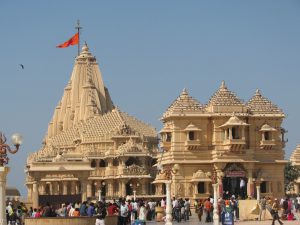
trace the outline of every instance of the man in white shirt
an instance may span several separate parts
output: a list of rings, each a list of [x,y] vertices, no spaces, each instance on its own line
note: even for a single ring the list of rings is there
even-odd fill
[[[126,225],[127,221],[128,214],[129,210],[127,204],[126,206],[125,201],[122,201],[122,203],[120,207],[120,225]]]

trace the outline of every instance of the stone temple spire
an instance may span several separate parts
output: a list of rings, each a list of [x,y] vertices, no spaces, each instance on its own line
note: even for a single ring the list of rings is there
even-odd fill
[[[75,124],[81,121],[84,121],[97,115],[102,115],[112,110],[114,106],[112,102],[108,91],[103,82],[101,73],[95,57],[90,53],[87,44],[85,43],[82,48],[80,55],[76,57],[75,63],[71,77],[67,85],[64,90],[64,93],[59,103],[54,112],[52,120],[49,124],[48,129],[48,139],[55,135],[70,128]]]

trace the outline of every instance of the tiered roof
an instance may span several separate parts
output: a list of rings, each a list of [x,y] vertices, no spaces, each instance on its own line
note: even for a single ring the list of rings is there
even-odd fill
[[[222,81],[222,83],[219,89],[210,99],[207,105],[207,107],[214,106],[244,106],[244,104],[236,95],[236,94],[228,89],[224,81]]]
[[[256,90],[256,91],[255,95],[251,98],[247,104],[247,106],[252,114],[278,114],[284,116],[284,112],[277,106],[274,104],[268,99],[261,94],[260,90]]]
[[[180,115],[184,113],[186,115],[188,114],[203,113],[203,107],[199,102],[199,101],[191,97],[188,93],[186,89],[184,89],[178,98],[169,106],[167,110],[163,115],[163,119],[172,116],[176,116]]]
[[[80,55],[76,58],[74,67],[71,78],[66,87],[62,98],[55,110],[52,120],[49,125],[47,134],[44,142],[45,146],[39,151],[29,158],[32,159],[55,156],[58,151],[65,148],[71,149],[81,144],[100,143],[115,137],[132,137],[130,136],[140,137],[142,141],[157,138],[156,130],[151,126],[121,111],[113,105],[107,89],[104,85],[101,74],[96,59],[90,52],[86,44],[85,44]]]
[[[300,144],[298,145],[297,145],[296,149],[295,149],[290,158],[291,163],[295,166],[295,165],[300,167]]]

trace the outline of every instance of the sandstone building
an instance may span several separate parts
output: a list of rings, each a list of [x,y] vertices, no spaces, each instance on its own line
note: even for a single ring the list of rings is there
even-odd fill
[[[202,104],[188,94],[187,90],[183,90],[179,97],[172,103],[162,117],[163,128],[160,132],[162,138],[160,145],[164,152],[158,157],[158,164],[165,166],[179,166],[178,172],[172,176],[171,192],[172,196],[196,198],[212,195],[212,176],[215,174],[219,182],[218,191],[219,195],[223,195],[226,191],[230,194],[255,196],[257,191],[269,196],[284,196],[284,167],[287,161],[284,160],[284,130],[281,126],[285,116],[284,112],[266,98],[257,90],[253,97],[246,103],[242,101],[222,82],[221,86],[211,98],[207,104]],[[165,174],[159,174],[154,181],[157,195],[165,193]]]
[[[296,166],[299,170],[300,168],[300,143],[296,148],[292,154],[290,158],[290,160],[293,166]],[[300,177],[295,181],[294,188],[294,193],[296,194],[300,194]]]
[[[28,190],[28,199],[32,202],[34,207],[47,201],[56,202],[64,202],[71,199],[79,201],[97,197],[100,193],[108,198],[117,198],[121,196],[132,195],[133,191],[138,195],[148,195],[152,192],[151,183],[154,177],[152,173],[153,157],[156,151],[158,139],[154,128],[123,112],[114,106],[107,89],[104,85],[96,59],[89,51],[88,45],[84,45],[80,54],[76,59],[72,74],[69,82],[66,86],[61,100],[56,107],[41,149],[28,157],[26,170],[27,176],[26,183]]]

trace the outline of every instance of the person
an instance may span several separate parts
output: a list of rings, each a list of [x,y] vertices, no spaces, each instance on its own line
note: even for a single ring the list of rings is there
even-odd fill
[[[263,220],[265,220],[266,213],[266,209],[267,201],[265,197],[266,196],[263,196],[260,201],[259,203],[260,207],[260,211],[259,220],[261,221],[263,217]]]
[[[278,212],[279,208],[279,204],[277,199],[275,197],[274,202],[272,205],[272,207],[271,214],[273,218],[272,223],[272,225],[276,225],[275,224],[276,219],[281,225],[283,224],[279,217]]]
[[[244,193],[246,192],[245,189],[246,183],[244,179],[242,178],[241,177],[240,184],[240,195],[242,198],[243,199],[244,199],[246,194]]]
[[[234,218],[232,206],[230,202],[230,200],[226,200],[225,203],[225,207],[223,208],[221,220],[222,221],[222,225],[227,224],[231,224],[233,225],[234,223]]]
[[[90,204],[87,210],[87,216],[91,217],[95,214],[95,210],[94,203],[90,203]]]
[[[188,198],[186,198],[184,202],[184,218],[185,222],[187,220],[189,220],[190,212],[190,202]]]
[[[51,215],[51,209],[50,204],[51,203],[47,202],[45,207],[43,208],[43,212],[42,216],[45,217],[50,217]]]
[[[74,212],[73,213],[73,217],[79,217],[80,215],[80,213],[79,208],[75,208]]]
[[[126,225],[127,221],[128,214],[129,210],[123,199],[120,207],[120,225]]]
[[[196,212],[198,215],[199,222],[201,222],[203,213],[203,204],[201,199],[199,199],[199,203],[198,201]]]
[[[87,203],[85,200],[81,205],[79,209],[81,217],[82,216],[87,216]]]
[[[116,203],[113,203],[113,204],[110,202],[109,201],[107,211],[109,216],[118,215],[118,209]]]
[[[209,222],[213,221],[211,219],[210,212],[211,214],[212,205],[210,201],[210,198],[208,198],[204,203],[204,210],[206,214],[206,217],[205,222]]]
[[[290,221],[295,220],[294,215],[291,211],[290,209],[287,216],[287,220]]]
[[[105,205],[101,200],[98,205],[98,211],[95,225],[105,225],[105,218],[107,214],[106,210]]]
[[[69,211],[68,217],[69,215],[69,217],[73,217],[74,215],[75,208],[75,204],[73,204],[72,203],[71,208]]]
[[[300,212],[300,194],[296,197],[295,204],[296,202],[295,206],[296,212]]]
[[[146,209],[143,202],[142,203],[141,201],[139,210],[138,214],[138,218],[141,224],[142,225],[146,225],[146,213],[147,215]]]

